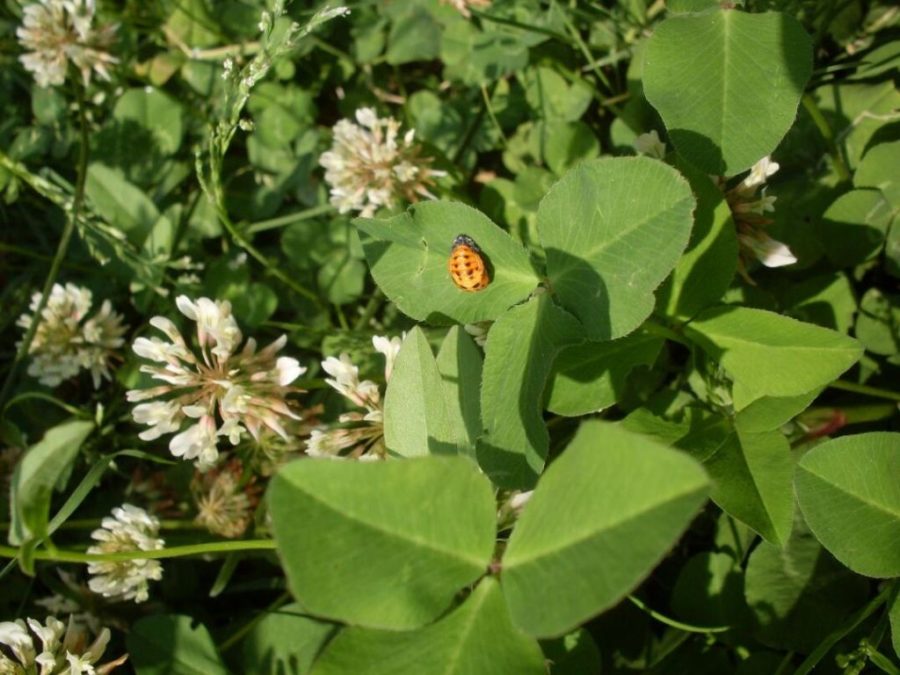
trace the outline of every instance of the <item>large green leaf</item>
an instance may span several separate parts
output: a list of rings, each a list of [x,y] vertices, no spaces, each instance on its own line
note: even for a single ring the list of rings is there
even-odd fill
[[[773,544],[782,546],[790,534],[793,516],[793,493],[792,489],[793,463],[788,442],[778,430],[761,433],[750,433],[738,430],[723,434],[718,449],[703,463],[713,481],[713,487],[710,496],[723,510],[752,528]],[[685,447],[680,441],[678,447]]]
[[[763,396],[790,397],[806,394],[835,380],[859,359],[863,350],[857,341],[839,333],[763,310],[733,306],[708,309],[685,327],[685,333],[721,364],[735,381],[734,396],[735,408],[739,410]]]
[[[10,496],[12,507],[13,523],[9,533],[9,542],[14,545],[22,545],[26,540],[46,535],[50,506],[53,490],[70,469],[83,443],[94,428],[93,422],[81,420],[70,420],[49,429],[40,441],[28,449],[16,466],[12,479]]]
[[[188,616],[176,615],[155,615],[140,619],[133,626],[127,637],[129,660],[138,675],[228,675],[217,652],[211,636],[205,626]]]
[[[558,636],[619,601],[651,570],[675,542],[704,501],[708,483],[702,468],[688,456],[615,426],[593,421],[584,423],[567,449],[545,472],[514,529],[502,561],[502,583],[514,623],[527,632],[540,637]]]
[[[547,408],[558,415],[579,416],[606,408],[620,400],[628,375],[638,365],[652,365],[659,353],[664,339],[653,334],[638,332],[620,339],[604,343],[590,342],[568,347],[562,351],[554,362]]]
[[[680,155],[703,171],[718,175],[735,175],[774,150],[793,123],[812,65],[811,41],[799,23],[791,16],[773,12],[754,14],[733,10],[721,10],[692,15],[674,16],[657,25],[644,53],[643,82],[646,97],[664,119],[669,136]]]
[[[830,205],[822,216],[820,237],[827,256],[838,267],[849,267],[863,262],[874,257],[882,247],[886,234],[894,215],[890,204],[879,190],[865,188],[852,190],[841,195]]]
[[[406,673],[421,675],[543,675],[546,671],[543,655],[536,641],[518,631],[511,623],[500,587],[492,577],[484,579],[462,605],[441,620],[420,630],[407,632],[380,631],[360,628],[346,628],[332,641],[313,669],[313,675],[396,675]]]
[[[436,361],[441,378],[443,392],[451,427],[454,431],[458,447],[463,451],[474,456],[477,439],[481,432],[481,417],[480,394],[483,359],[481,353],[472,338],[460,326],[454,326],[447,333],[441,345]]]
[[[523,300],[535,289],[539,280],[524,248],[479,211],[460,203],[439,201],[416,204],[403,214],[384,220],[359,218],[355,220],[373,276],[383,291],[403,312],[418,320],[466,323],[495,319],[512,305]],[[459,234],[465,234],[474,239],[487,261],[492,274],[492,281],[485,289],[475,292],[465,292],[456,287],[448,272],[448,261],[454,241]]]
[[[241,658],[242,672],[258,675],[306,675],[310,672],[313,662],[327,641],[338,631],[334,624],[317,621],[305,615],[305,609],[299,603],[290,603],[268,614],[254,625],[242,642]]]
[[[556,306],[548,295],[542,294],[506,312],[490,329],[485,347],[481,404],[484,433],[478,442],[477,455],[479,464],[497,485],[509,488],[528,489],[532,487],[544,465],[549,443],[549,437],[542,415],[543,392],[555,357],[561,349],[582,339],[582,328],[572,316]]]
[[[654,291],[675,266],[689,239],[695,202],[689,186],[679,173],[662,162],[644,157],[590,160],[580,163],[552,187],[541,202],[538,213],[538,226],[541,242],[546,252],[548,273],[554,294],[564,306],[581,320],[592,340],[606,340],[624,336],[632,331],[649,316],[654,304]]]
[[[760,543],[750,555],[745,574],[745,599],[753,615],[755,637],[766,645],[805,652],[812,649],[831,632],[844,625],[850,613],[862,605],[867,595],[869,586],[866,580],[850,572],[831,557],[799,521],[786,546],[782,548],[766,542]]]
[[[85,194],[96,212],[111,225],[121,230],[131,242],[140,245],[144,243],[154,226],[160,218],[160,213],[153,201],[140,189],[123,178],[120,173],[102,164],[96,162],[89,165],[85,185]]]
[[[385,442],[388,450],[399,455],[408,457],[432,454],[452,454],[457,452],[456,441],[444,397],[441,376],[427,340],[421,329],[415,327],[406,337],[397,356],[392,375],[387,387],[384,403],[384,424]]]
[[[900,153],[900,141],[894,141],[879,144],[867,150],[856,170],[853,181],[856,187],[871,187],[879,189],[894,209],[900,208],[900,180],[897,175],[897,158]]]
[[[456,593],[483,574],[490,560],[495,540],[495,506],[490,484],[467,458],[430,456],[401,461],[365,462],[302,459],[286,466],[274,478],[267,492],[273,531],[289,584],[296,599],[315,615],[371,627],[394,629],[416,628],[430,622],[447,609]]]
[[[728,205],[722,192],[707,175],[683,162],[679,168],[688,179],[697,203],[697,207],[689,244],[666,283],[658,291],[658,308],[665,315],[686,319],[720,300],[730,285],[736,270],[738,258],[738,243],[735,225]]]
[[[883,578],[900,576],[900,443],[900,433],[873,432],[833,439],[809,451],[798,463],[795,479],[798,500],[809,527],[825,548],[850,569],[862,575]]]

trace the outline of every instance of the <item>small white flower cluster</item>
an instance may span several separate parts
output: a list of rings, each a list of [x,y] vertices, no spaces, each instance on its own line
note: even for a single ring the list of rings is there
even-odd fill
[[[400,138],[400,123],[392,117],[380,119],[372,108],[362,108],[356,111],[356,123],[346,119],[339,121],[333,128],[333,144],[331,149],[320,156],[320,164],[326,169],[325,180],[330,186],[330,201],[342,214],[357,210],[364,217],[371,217],[380,207],[393,207],[399,198],[413,203],[421,197],[434,198],[428,189],[436,177],[444,176],[446,172],[433,170],[429,167],[431,160],[420,156],[420,147],[414,143],[415,130],[411,129]]]
[[[307,455],[314,457],[338,457],[343,451],[353,448],[346,456],[363,460],[377,459],[385,457],[382,399],[378,385],[370,380],[359,381],[359,369],[352,362],[348,354],[342,353],[339,358],[328,357],[320,364],[330,377],[325,379],[327,383],[355,405],[366,410],[342,414],[338,421],[343,427],[313,429],[307,444]],[[390,381],[394,363],[403,341],[402,337],[373,336],[372,342],[375,350],[385,356],[385,380]]]
[[[159,521],[142,509],[129,504],[112,509],[112,517],[105,517],[101,523],[102,527],[93,531],[91,537],[98,542],[87,549],[88,554],[104,554],[139,551],[156,551],[164,548],[164,541],[158,537]],[[153,559],[134,559],[130,560],[88,563],[88,571],[91,577],[88,583],[91,591],[116,600],[133,600],[138,603],[146,601],[149,597],[148,588],[150,580],[162,579],[162,567],[160,561]]]
[[[471,13],[470,8],[485,8],[491,5],[491,0],[441,0],[441,4],[447,4],[451,6],[455,9],[467,19],[471,17]]]
[[[733,218],[736,224],[741,251],[739,270],[744,278],[752,282],[746,273],[747,264],[755,258],[766,267],[775,268],[795,264],[797,259],[787,245],[774,239],[764,229],[774,221],[764,215],[773,211],[776,197],[765,195],[765,185],[768,178],[777,172],[779,165],[766,156],[754,165],[747,176],[736,186],[726,192],[726,199],[731,209]]]
[[[306,371],[295,358],[275,357],[287,342],[285,334],[257,353],[257,342],[251,337],[238,352],[242,334],[232,314],[230,302],[200,298],[194,301],[185,296],[176,298],[177,307],[183,315],[195,322],[200,355],[192,351],[172,321],[162,316],[153,317],[149,323],[167,336],[168,341],[157,338],[136,338],[132,350],[140,357],[155,363],[141,366],[141,371],[166,384],[127,392],[128,402],[139,402],[162,398],[135,406],[131,414],[136,422],[151,427],[140,434],[141,439],[149,441],[174,432],[168,447],[174,456],[196,461],[198,468],[206,470],[218,460],[218,439],[223,436],[236,446],[247,431],[257,442],[265,428],[287,440],[288,436],[283,425],[286,420],[300,420],[285,401],[286,395],[299,390],[289,385]],[[195,421],[182,432],[183,423],[190,419]]]
[[[99,311],[90,318],[86,318],[92,307],[92,294],[90,290],[69,283],[64,286],[55,283],[44,308],[34,338],[29,347],[29,354],[32,358],[27,373],[49,387],[56,386],[78,374],[82,369],[90,370],[95,388],[99,387],[102,378],[111,379],[109,365],[124,342],[123,336],[127,328],[121,324],[122,317],[114,312],[109,301],[104,301]],[[17,323],[25,332],[29,331],[35,315],[26,313],[20,316]],[[30,306],[32,313],[36,312],[41,300],[41,293],[34,293]]]
[[[86,646],[86,636],[70,619],[68,626],[50,615],[43,625],[37,620],[32,618],[10,622],[0,622],[0,643],[6,647],[12,658],[0,650],[0,673],[12,675],[105,675],[126,660],[127,655],[95,668],[94,664],[101,658],[110,639],[110,629],[103,628],[91,645]],[[36,636],[39,646],[39,653],[35,641]]]
[[[57,86],[64,84],[69,61],[80,71],[84,85],[89,85],[92,71],[105,80],[110,80],[108,68],[119,61],[106,51],[112,42],[116,28],[113,24],[96,30],[92,27],[95,11],[95,0],[40,0],[24,8],[23,24],[16,31],[19,44],[29,52],[19,56],[24,68],[32,73],[37,84],[42,87]]]

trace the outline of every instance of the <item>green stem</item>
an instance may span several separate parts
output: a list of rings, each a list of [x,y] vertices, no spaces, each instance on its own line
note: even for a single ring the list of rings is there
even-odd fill
[[[255,540],[223,541],[200,544],[177,546],[151,551],[140,550],[102,554],[91,554],[68,550],[41,550],[34,552],[33,559],[65,563],[115,562],[143,559],[161,559],[200,555],[252,550],[268,551],[277,548],[273,539]],[[7,546],[0,546],[0,558],[16,558],[19,554],[19,549]]]
[[[219,653],[224,653],[246,636],[261,620],[268,616],[290,600],[290,593],[283,593],[276,598],[267,608],[254,617],[230,636],[221,642],[218,647]]]
[[[255,234],[259,232],[270,230],[317,217],[321,215],[330,214],[337,210],[330,204],[322,204],[290,214],[274,218],[256,222],[249,225],[243,230],[248,234]]]
[[[649,319],[643,324],[642,328],[649,333],[663,337],[667,339],[684,345],[688,347],[693,347],[692,343],[685,337],[666,326],[651,319]]]
[[[573,24],[565,11],[561,10],[559,13],[572,39],[582,53],[587,63],[591,64],[595,63],[595,59],[577,29]],[[613,87],[600,68],[595,65],[591,70],[602,84],[606,87],[608,93],[613,93]],[[556,5],[555,0],[552,4]]]
[[[841,640],[855,629],[885,603],[894,592],[899,581],[895,581],[886,584],[882,591],[870,602],[855,614],[849,621],[826,637],[807,657],[799,666],[793,675],[805,675],[813,670],[822,658]]]
[[[827,144],[829,154],[832,158],[835,167],[842,182],[851,181],[851,175],[846,163],[839,149],[836,144],[836,140],[833,132],[828,122],[825,118],[814,99],[810,94],[803,94],[802,101],[804,107],[807,111]]]
[[[88,141],[88,133],[84,102],[84,93],[80,85],[76,85],[76,98],[79,115],[80,137],[76,184],[71,211],[67,217],[59,243],[45,280],[38,305],[32,315],[33,319],[16,352],[15,356],[0,390],[0,404],[5,401],[13,382],[17,367],[28,354],[40,323],[41,314],[47,304],[51,290],[58,277],[61,266],[66,255],[73,234],[84,197],[89,146]]]
[[[659,613],[649,607],[635,596],[629,594],[628,599],[634,604],[653,618],[669,626],[686,632],[695,633],[718,633],[730,630],[731,626],[705,627],[699,627],[677,621]]]
[[[362,313],[353,326],[353,330],[360,331],[365,328],[381,306],[384,296],[380,288],[376,288],[370,298]]]
[[[900,393],[842,380],[837,380],[828,385],[831,388],[862,394],[894,401],[900,401]]]

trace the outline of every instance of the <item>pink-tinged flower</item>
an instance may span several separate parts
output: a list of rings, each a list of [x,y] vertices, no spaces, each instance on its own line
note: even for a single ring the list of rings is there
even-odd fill
[[[476,8],[480,9],[490,6],[492,0],[441,0],[441,4],[448,4],[458,11],[461,15],[467,19],[471,18],[471,13],[470,8]]]
[[[435,198],[428,190],[435,178],[446,174],[430,168],[431,159],[422,156],[420,146],[414,142],[415,130],[409,130],[400,138],[400,123],[392,117],[380,119],[372,108],[362,108],[356,111],[356,123],[346,119],[339,121],[333,128],[333,143],[331,149],[321,155],[319,162],[326,169],[325,180],[330,186],[330,202],[342,213],[357,211],[364,217],[370,217],[381,207],[393,207],[400,199],[413,203],[421,198]]]
[[[218,444],[222,436],[235,446],[248,434],[257,442],[267,430],[287,440],[286,421],[301,419],[286,401],[288,395],[300,391],[291,384],[306,371],[295,358],[276,356],[286,343],[285,335],[258,351],[256,341],[250,337],[238,351],[243,336],[227,301],[216,301],[205,298],[193,300],[181,295],[176,301],[177,308],[196,324],[198,353],[191,349],[173,322],[163,317],[154,317],[150,323],[164,334],[166,341],[157,337],[136,339],[132,348],[136,354],[152,363],[141,366],[141,370],[163,384],[146,389],[128,391],[127,400],[137,403],[132,412],[133,420],[150,428],[140,434],[143,440],[153,440],[169,433],[175,433],[169,444],[172,455],[197,462],[198,468],[208,469],[219,457]]]
[[[106,81],[110,79],[109,68],[119,61],[108,53],[116,27],[108,26],[96,29],[92,26],[95,10],[94,0],[40,0],[25,7],[23,13],[23,23],[16,32],[19,43],[27,52],[19,57],[25,69],[32,73],[37,84],[42,87],[63,85],[70,62],[80,73],[85,87],[89,84],[93,72]]]

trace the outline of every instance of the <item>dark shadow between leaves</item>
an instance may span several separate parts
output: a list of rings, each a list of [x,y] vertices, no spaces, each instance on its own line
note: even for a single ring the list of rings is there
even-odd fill
[[[684,160],[707,173],[717,175],[725,175],[727,171],[721,148],[713,141],[707,137],[694,131],[686,129],[668,129],[669,137],[677,150]]]
[[[606,283],[596,270],[588,261],[556,248],[546,248],[547,267],[550,272],[553,296],[560,305],[578,319],[586,329],[588,339],[595,341],[603,341],[612,339],[612,322],[610,314],[610,300]]]

